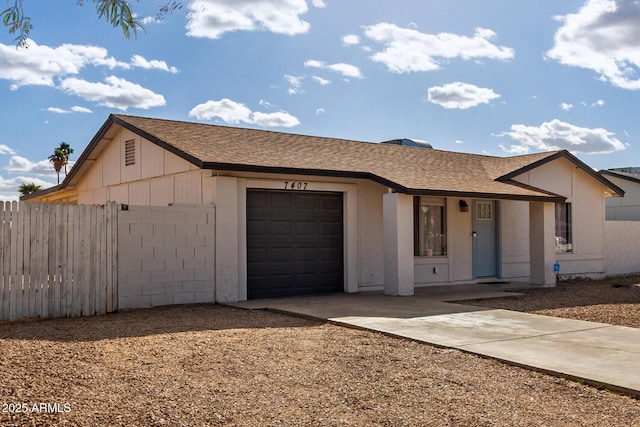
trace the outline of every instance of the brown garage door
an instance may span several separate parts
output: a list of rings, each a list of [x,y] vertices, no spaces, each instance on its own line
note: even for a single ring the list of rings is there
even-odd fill
[[[341,193],[247,190],[247,295],[249,299],[339,292],[343,291],[343,202]]]

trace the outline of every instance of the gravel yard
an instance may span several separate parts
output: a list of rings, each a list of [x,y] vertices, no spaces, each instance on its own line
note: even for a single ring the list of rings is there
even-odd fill
[[[199,305],[138,310],[97,317],[0,324],[0,425],[237,425],[248,426],[281,425],[369,425],[500,426],[628,426],[640,419],[640,400],[459,352],[363,331],[261,311],[246,311],[221,306]],[[640,289],[612,288],[610,282],[589,282],[560,284],[558,288],[527,292],[524,298],[492,301],[494,305],[504,304],[520,310],[600,321],[623,320],[631,323],[633,315],[619,315],[623,306],[638,313]],[[586,312],[606,313],[589,318]]]
[[[460,303],[465,304],[518,311],[551,316],[605,323],[616,325],[640,328],[640,276],[626,276],[596,281],[578,279],[557,283],[556,287],[522,291],[517,291],[525,295],[521,298],[506,298],[475,301],[464,301]]]

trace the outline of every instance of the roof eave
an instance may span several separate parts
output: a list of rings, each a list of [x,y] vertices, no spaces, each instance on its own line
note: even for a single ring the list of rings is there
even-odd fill
[[[58,191],[62,189],[62,184],[58,184],[58,185],[41,190],[36,191],[26,195],[21,196],[19,199],[21,201],[27,201],[32,199],[41,197]]]
[[[628,175],[617,173],[615,171],[605,170],[600,170],[598,173],[601,175],[606,175],[610,176],[624,180],[636,183],[640,183],[640,178],[638,178]]]
[[[345,178],[365,179],[373,181],[390,188],[397,192],[406,194],[445,197],[477,198],[510,200],[556,202],[562,202],[566,200],[566,197],[551,193],[536,195],[530,195],[499,193],[464,191],[409,188],[390,180],[368,172],[354,172],[334,170],[281,167],[208,162],[204,162],[202,169],[248,172],[287,174],[291,174],[311,176],[327,176]],[[527,187],[516,182],[509,182],[507,183],[522,187]],[[548,193],[538,189],[530,189],[539,193]]]

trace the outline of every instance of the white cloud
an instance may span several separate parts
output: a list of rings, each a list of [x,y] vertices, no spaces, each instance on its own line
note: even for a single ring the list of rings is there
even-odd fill
[[[214,118],[221,118],[225,123],[236,124],[242,122],[246,122],[247,123],[251,121],[251,110],[243,104],[224,98],[223,100],[217,101],[210,100],[203,104],[200,104],[193,108],[189,113],[189,117],[194,117],[200,120],[210,120]]]
[[[335,64],[331,64],[326,67],[330,70],[336,72],[346,77],[358,78],[362,78],[362,75],[358,67],[349,64],[343,63],[339,63]]]
[[[93,111],[87,108],[79,106],[73,106],[71,109],[72,112],[83,113],[93,113]]]
[[[6,145],[2,144],[0,144],[0,155],[15,154],[15,151]]]
[[[191,0],[188,6],[191,11],[188,15],[187,32],[188,36],[216,39],[228,32],[242,30],[246,31],[265,30],[280,34],[293,35],[306,33],[310,29],[310,24],[299,17],[308,11],[306,0],[254,0],[248,1],[226,0]]]
[[[289,85],[288,93],[291,94],[297,94],[305,92],[301,89],[303,79],[305,79],[302,77],[285,74],[284,77],[285,79]]]
[[[56,176],[56,173],[51,163],[47,159],[36,162],[33,162],[21,156],[14,155],[10,158],[8,166],[5,168],[9,173],[16,174],[30,174],[44,176]],[[71,161],[68,165],[72,165]]]
[[[6,178],[0,175],[0,201],[19,201],[19,194],[18,190],[20,185],[33,183],[40,186],[42,190],[53,186],[56,184],[38,178],[23,176],[19,176],[12,178]]]
[[[189,117],[194,117],[200,120],[209,120],[217,118],[227,123],[234,124],[242,123],[253,124],[266,127],[292,127],[301,124],[297,118],[286,112],[282,111],[271,113],[253,112],[243,104],[225,98],[218,101],[209,100],[205,103],[195,106],[189,113]]]
[[[563,102],[563,103],[560,104],[560,108],[564,111],[568,111],[572,109],[575,106],[572,104]]]
[[[63,80],[60,84],[60,88],[67,93],[79,96],[86,100],[96,102],[100,105],[125,111],[129,108],[133,108],[148,109],[154,107],[164,106],[167,102],[163,96],[132,82],[113,76],[105,77],[105,83],[96,83],[74,78],[68,78]]]
[[[340,74],[346,78],[363,78],[359,68],[355,66],[345,63],[327,64],[323,61],[315,60],[307,60],[304,64],[305,67],[310,68],[314,68],[327,69],[331,71],[336,72]]]
[[[70,114],[71,112],[71,111],[56,107],[51,107],[47,108],[47,111],[58,114]]]
[[[323,86],[327,85],[331,83],[331,81],[318,76],[312,76],[312,79],[318,83],[319,84]]]
[[[177,68],[172,66],[168,66],[166,62],[159,60],[148,60],[139,55],[134,55],[131,60],[131,64],[133,67],[137,67],[145,69],[156,69],[168,72],[175,74],[179,72]]]
[[[304,66],[308,68],[323,68],[325,65],[326,64],[322,61],[316,60],[307,60],[306,62],[305,60]]]
[[[250,123],[265,127],[285,127],[287,128],[296,126],[300,124],[300,122],[297,118],[290,114],[281,110],[280,112],[269,113],[255,112],[252,113]]]
[[[317,110],[316,108],[315,114],[318,115],[324,114],[325,112],[324,108],[318,108]]]
[[[532,150],[557,150],[564,149],[579,153],[595,154],[600,153],[609,153],[625,149],[624,144],[614,137],[614,133],[601,128],[588,128],[580,127],[555,119],[550,122],[546,122],[537,127],[520,124],[511,125],[511,132],[505,132],[495,136],[508,136],[518,143],[510,146],[500,145],[503,150],[512,154],[524,154]]]
[[[621,88],[635,90],[640,89],[640,79],[637,72],[640,67],[640,2],[627,0],[589,0],[576,13],[556,18],[564,24],[555,34],[555,42],[553,48],[546,53],[546,57],[565,65],[588,69],[597,73],[601,79]]]
[[[350,34],[342,37],[342,40],[345,45],[356,45],[360,43],[360,37],[356,35]]]
[[[488,103],[492,100],[500,97],[500,95],[495,93],[492,89],[478,87],[474,85],[460,82],[455,82],[440,86],[432,87],[428,89],[428,98],[429,102],[439,105],[447,109],[467,109],[482,104]]]
[[[593,107],[599,107],[604,106],[605,103],[604,100],[600,100],[602,99],[598,100],[593,103],[592,104]]]
[[[489,41],[496,35],[492,30],[477,28],[473,37],[462,36],[450,33],[430,34],[423,33],[413,29],[402,28],[390,23],[380,23],[375,25],[365,27],[365,35],[372,40],[384,45],[384,49],[376,53],[370,58],[374,61],[385,64],[390,71],[400,73],[438,70],[443,62],[455,58],[461,58],[465,60],[486,58],[491,59],[508,60],[514,57],[514,49],[495,45]]]
[[[124,69],[130,69],[136,67],[159,69],[169,72],[178,72],[174,67],[170,67],[163,61],[153,60],[149,61],[136,54],[130,63],[122,62],[108,55],[107,49],[95,46],[64,44],[58,47],[40,45],[29,39],[29,49],[18,49],[14,46],[0,43],[0,79],[12,81],[11,89],[15,90],[22,86],[33,85],[55,86],[54,78],[79,74],[82,69],[90,65],[107,67],[109,69],[119,68]]]
[[[73,106],[70,110],[66,110],[58,107],[51,107],[47,108],[47,111],[58,114],[70,114],[75,112],[80,113],[92,113],[92,110],[83,107],[77,106]]]
[[[314,7],[319,8],[324,8],[327,6],[324,0],[312,0],[312,3]]]

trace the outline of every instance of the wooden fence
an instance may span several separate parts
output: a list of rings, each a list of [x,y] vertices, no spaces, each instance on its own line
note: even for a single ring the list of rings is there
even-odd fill
[[[46,318],[103,314],[117,310],[118,305],[117,236],[117,224],[118,206],[114,202],[103,206],[89,205],[72,205],[5,202],[0,204],[0,320],[16,320],[24,318]]]

